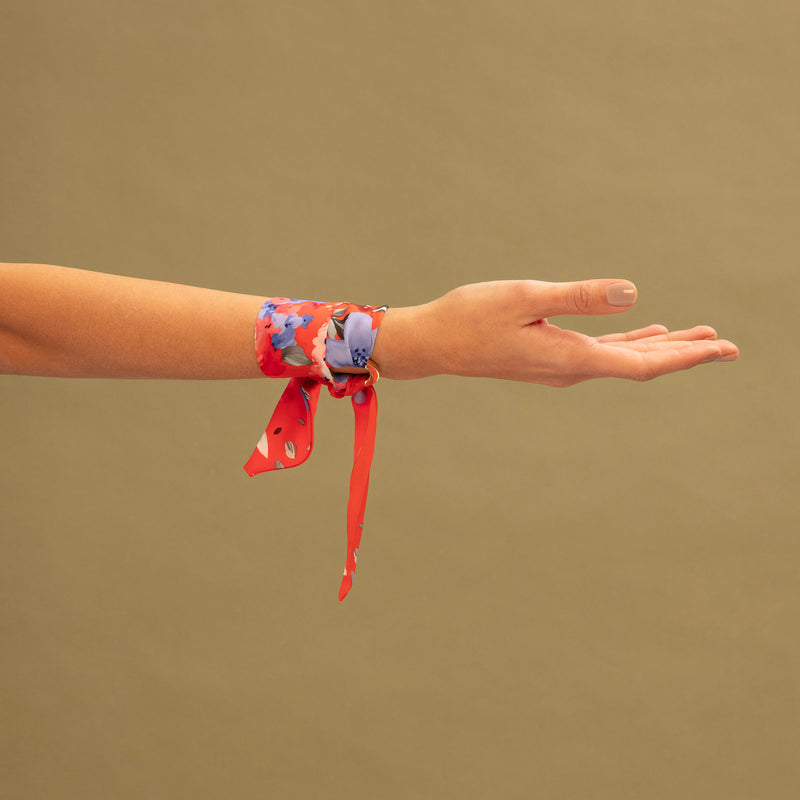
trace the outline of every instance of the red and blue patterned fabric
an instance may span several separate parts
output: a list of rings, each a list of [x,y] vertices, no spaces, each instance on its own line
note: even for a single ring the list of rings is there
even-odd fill
[[[371,375],[336,372],[337,368],[353,367],[366,368],[386,306],[376,308],[346,303],[331,303],[283,298],[268,298],[262,307],[256,320],[255,345],[259,366],[267,377],[286,377],[290,379],[262,436],[244,469],[251,476],[266,471],[297,466],[308,458],[313,448],[313,421],[321,386],[326,386],[331,395],[337,398],[350,396],[355,417],[354,459],[347,510],[347,550],[344,574],[339,591],[339,600],[343,600],[352,586],[362,533],[377,420],[377,398]]]

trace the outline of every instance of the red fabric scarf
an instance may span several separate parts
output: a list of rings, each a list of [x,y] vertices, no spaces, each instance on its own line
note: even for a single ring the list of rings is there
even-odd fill
[[[386,309],[349,304],[270,298],[264,303],[256,323],[255,342],[258,364],[268,377],[290,377],[289,383],[281,396],[264,433],[244,468],[249,475],[301,465],[313,451],[313,421],[321,386],[325,385],[334,398],[350,396],[355,417],[354,457],[347,510],[347,550],[344,574],[339,591],[339,600],[343,600],[352,586],[361,538],[368,490],[370,468],[374,451],[377,416],[377,397],[368,375],[337,373],[335,368],[345,366],[363,367],[371,354],[377,330]]]

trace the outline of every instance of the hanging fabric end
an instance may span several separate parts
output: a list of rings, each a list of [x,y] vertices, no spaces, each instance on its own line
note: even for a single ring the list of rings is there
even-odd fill
[[[352,587],[354,574],[352,571],[349,575],[345,572],[344,576],[341,583],[338,596],[339,601],[342,601],[347,595]]]

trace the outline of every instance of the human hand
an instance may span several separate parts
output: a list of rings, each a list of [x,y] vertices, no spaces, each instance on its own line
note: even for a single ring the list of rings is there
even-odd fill
[[[644,381],[713,360],[729,361],[738,359],[738,348],[730,341],[717,339],[716,331],[706,324],[671,333],[664,325],[651,325],[642,329],[593,337],[553,325],[548,318],[559,315],[606,315],[624,312],[636,301],[637,293],[632,283],[616,279],[596,279],[576,282],[554,283],[532,280],[487,282],[462,286],[429,303],[407,308],[389,309],[379,331],[373,355],[384,377],[399,379],[417,378],[440,374],[498,378],[563,387],[598,377],[615,377]]]

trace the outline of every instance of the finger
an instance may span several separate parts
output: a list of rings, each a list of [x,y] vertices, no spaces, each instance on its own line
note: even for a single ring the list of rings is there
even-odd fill
[[[738,357],[738,349],[735,344],[727,340],[716,340],[700,339],[693,341],[675,341],[646,339],[632,342],[619,342],[609,343],[613,347],[626,348],[636,350],[640,352],[649,352],[668,351],[671,347],[680,349],[694,346],[706,342],[718,347],[720,351],[720,356],[730,360],[730,356]]]
[[[628,309],[637,300],[637,290],[633,283],[619,279],[594,279],[582,281],[557,283],[536,282],[533,308],[531,309],[537,318],[560,315],[599,315],[619,313]]]
[[[694,346],[695,342],[681,341],[660,341],[641,340],[629,342],[613,342],[610,346],[627,348],[641,352],[646,352],[667,351],[671,349],[681,349]]]
[[[718,358],[723,354],[719,342],[698,341],[691,343],[665,343],[665,347],[656,345],[649,349],[640,349],[618,345],[599,345],[603,352],[593,356],[594,374],[598,377],[602,376],[617,377],[640,381],[646,381],[676,371],[688,369],[706,361]]]
[[[640,339],[668,333],[668,327],[658,324],[653,324],[644,328],[621,333],[608,334],[596,337],[596,342],[605,343],[628,341]]]
[[[716,343],[720,345],[722,349],[722,354],[718,361],[733,361],[738,359],[739,355],[739,349],[734,343],[728,340],[718,340]]]
[[[650,341],[685,341],[708,340],[715,340],[717,337],[717,332],[709,326],[702,325],[688,329],[677,331],[667,331],[663,333],[654,335],[646,338]]]

